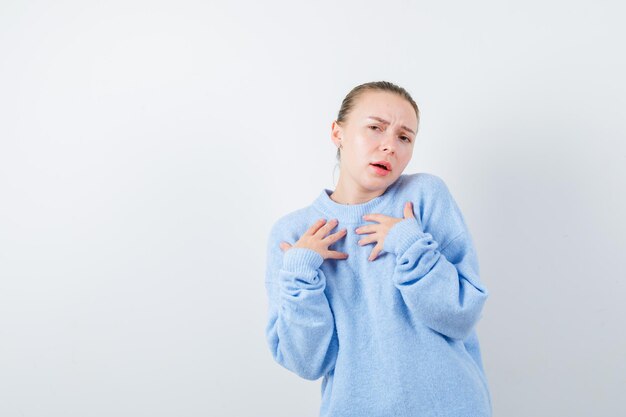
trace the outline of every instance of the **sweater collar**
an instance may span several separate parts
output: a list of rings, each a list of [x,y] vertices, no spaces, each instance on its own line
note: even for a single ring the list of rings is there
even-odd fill
[[[334,201],[329,196],[334,191],[327,189],[323,189],[322,191],[313,203],[313,206],[327,216],[329,220],[333,218],[337,218],[339,222],[358,223],[362,223],[366,221],[361,216],[371,213],[379,213],[392,201],[398,187],[404,176],[402,174],[396,181],[387,187],[384,193],[366,202],[358,204],[341,204]]]

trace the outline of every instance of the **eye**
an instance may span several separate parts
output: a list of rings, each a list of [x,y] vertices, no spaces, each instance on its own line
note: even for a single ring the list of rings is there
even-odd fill
[[[411,139],[409,137],[405,136],[402,136],[400,137],[404,142],[409,143],[411,142]]]
[[[379,129],[379,127],[375,125],[372,125],[368,127],[371,128],[374,130]]]

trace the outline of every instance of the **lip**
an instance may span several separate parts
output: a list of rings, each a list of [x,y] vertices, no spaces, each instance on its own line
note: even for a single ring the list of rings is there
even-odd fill
[[[391,171],[392,169],[391,165],[389,162],[382,160],[378,161],[376,161],[371,163],[370,165],[372,165],[377,164],[382,165],[386,167],[388,171]]]

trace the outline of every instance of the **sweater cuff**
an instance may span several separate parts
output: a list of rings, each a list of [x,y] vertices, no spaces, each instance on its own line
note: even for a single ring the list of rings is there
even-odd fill
[[[292,247],[284,253],[282,269],[290,273],[298,278],[312,284],[318,283],[319,279],[317,270],[321,267],[324,259],[319,253],[311,249],[306,248]]]
[[[383,244],[383,250],[398,255],[402,254],[415,242],[420,239],[425,237],[432,238],[432,236],[428,233],[423,232],[420,224],[416,218],[406,218],[395,224],[388,232]]]

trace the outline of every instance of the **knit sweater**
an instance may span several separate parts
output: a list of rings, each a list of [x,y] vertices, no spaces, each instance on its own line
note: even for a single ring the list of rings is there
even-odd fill
[[[273,358],[282,366],[303,378],[314,381],[322,376],[320,417],[486,417],[492,414],[491,397],[483,367],[476,329],[488,292],[480,278],[477,255],[464,217],[441,177],[427,173],[402,175],[379,196],[361,204],[347,205],[336,203],[330,197],[331,191],[325,188],[311,205],[282,216],[272,227],[268,240],[265,284],[269,301],[266,339]],[[347,234],[328,248],[349,254],[347,259],[325,259],[313,249],[293,247],[284,252],[279,247],[281,240],[293,244],[320,218],[338,220],[338,224],[329,234],[347,227]],[[403,219],[392,226],[384,239],[383,249],[373,261],[367,260],[375,243],[360,246],[357,242],[368,235],[354,232],[357,227],[378,222],[363,220],[363,214],[378,213]],[[412,201],[414,217],[404,218],[404,203]]]

